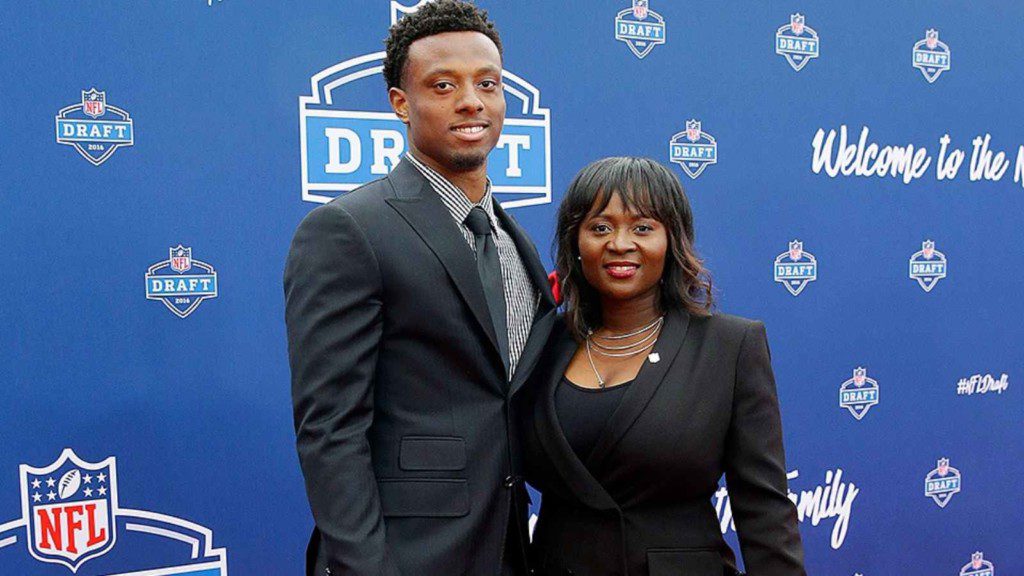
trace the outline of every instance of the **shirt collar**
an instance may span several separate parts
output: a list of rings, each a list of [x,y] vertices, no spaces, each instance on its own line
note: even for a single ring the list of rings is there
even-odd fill
[[[492,183],[488,176],[486,181],[485,192],[479,203],[473,204],[462,190],[438,172],[414,157],[411,153],[407,152],[405,156],[427,179],[433,190],[441,196],[443,202],[456,221],[462,225],[472,208],[479,206],[483,208],[487,215],[493,229],[498,230],[498,224],[493,206]]]

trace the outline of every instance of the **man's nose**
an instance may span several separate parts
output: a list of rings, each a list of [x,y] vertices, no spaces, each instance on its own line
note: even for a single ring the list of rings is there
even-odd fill
[[[483,111],[484,105],[476,90],[475,86],[471,86],[461,91],[457,106],[457,111],[461,113],[478,113]]]

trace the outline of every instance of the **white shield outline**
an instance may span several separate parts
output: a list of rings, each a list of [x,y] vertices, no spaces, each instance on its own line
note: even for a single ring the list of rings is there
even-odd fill
[[[90,120],[94,123],[127,123],[130,127],[131,136],[128,142],[117,142],[113,143],[103,142],[109,147],[98,157],[94,157],[83,147],[82,143],[72,138],[65,138],[60,135],[60,120],[68,120],[67,115],[73,112],[80,111],[84,112],[84,106],[80,101],[79,103],[62,108],[55,118],[55,131],[57,143],[66,145],[73,146],[79,154],[95,166],[99,166],[111,157],[117,149],[134,145],[134,123],[128,112],[107,102],[105,104],[105,115],[111,113],[121,117],[120,121],[112,121]],[[74,120],[84,120],[82,119],[70,119]]]
[[[116,458],[112,456],[98,463],[89,463],[79,458],[71,448],[65,448],[55,462],[46,467],[38,468],[25,464],[18,466],[22,497],[22,510],[26,533],[26,545],[32,557],[42,562],[60,564],[64,565],[74,573],[88,560],[104,555],[111,550],[116,542],[116,525],[118,510],[118,502]],[[108,477],[110,510],[110,541],[101,548],[81,554],[73,563],[61,558],[50,558],[39,556],[33,548],[33,525],[31,515],[31,508],[27,475],[47,475],[58,469],[69,461],[81,469],[93,471],[108,469],[110,473]]]
[[[150,295],[149,290],[149,282],[150,278],[175,277],[180,277],[180,275],[167,275],[157,274],[158,270],[171,269],[171,260],[169,259],[158,262],[150,266],[145,274],[146,290],[146,299],[151,300],[159,300],[179,318],[185,318],[194,312],[203,301],[218,297],[219,293],[219,277],[213,266],[205,262],[193,258],[191,259],[192,269],[199,268],[215,278],[215,285],[212,294],[187,295],[195,298],[185,310],[180,310],[170,302],[169,298],[179,297],[182,295]],[[180,243],[178,247],[185,247]]]
[[[806,256],[808,260],[800,262],[793,262],[791,259],[788,261],[799,264],[813,264],[813,273],[810,278],[796,279],[786,278],[780,277],[777,273],[776,265],[783,263],[784,259],[789,259],[789,251],[787,250],[776,257],[773,263],[773,271],[774,281],[782,284],[792,296],[796,297],[804,290],[809,283],[817,280],[817,273],[818,269],[816,257],[805,250],[800,251],[802,256]]]
[[[912,66],[920,70],[922,74],[929,84],[934,83],[942,74],[942,73],[951,69],[951,51],[946,43],[937,40],[937,46],[945,50],[943,51],[926,50],[932,52],[944,53],[947,57],[947,64],[943,67],[936,67],[921,65],[914,61],[914,56],[922,47],[926,45],[927,39],[923,39],[915,42],[912,53]],[[935,68],[934,72],[930,75],[925,68]]]
[[[706,146],[711,146],[715,152],[715,157],[710,160],[684,160],[672,158],[672,145],[685,138],[689,140],[685,129],[671,136],[669,144],[669,161],[680,166],[685,173],[692,179],[698,178],[703,172],[707,166],[717,164],[717,142],[715,138],[702,130],[700,132],[700,140],[690,143]],[[686,162],[695,162],[700,164],[695,170],[688,166]]]
[[[815,54],[811,55],[799,55],[803,57],[801,61],[796,62],[793,57],[794,55],[788,52],[780,50],[778,46],[778,39],[783,36],[784,32],[792,32],[792,24],[787,24],[778,28],[776,34],[775,50],[776,54],[783,55],[792,68],[798,72],[812,59],[818,58],[820,54],[820,40],[817,32],[812,28],[804,24],[804,31],[809,35],[809,39],[814,39],[817,43],[817,50]],[[794,38],[801,38],[794,33]]]
[[[331,66],[313,75],[310,80],[311,96],[299,96],[299,115],[302,200],[317,203],[327,203],[340,194],[329,194],[349,192],[364,184],[313,183],[309,181],[307,150],[307,119],[311,117],[327,117],[398,120],[394,113],[352,110],[320,110],[309,107],[319,105],[333,105],[333,89],[363,78],[382,74],[385,52],[381,51],[349,59]],[[540,106],[540,91],[526,80],[507,70],[502,70],[503,91],[522,101],[521,114],[540,118],[505,118],[504,126],[537,126],[544,129],[545,169],[544,186],[494,185],[491,190],[497,194],[530,194],[529,198],[500,202],[503,208],[549,204],[552,198],[551,158],[552,154],[550,109]]]
[[[945,254],[937,250],[933,250],[933,259],[923,259],[924,250],[919,250],[912,255],[909,261],[908,272],[909,278],[916,280],[922,289],[927,293],[931,291],[937,284],[939,280],[946,278],[948,270],[948,264]],[[913,271],[913,264],[922,262],[933,263],[941,263],[945,265],[942,273],[934,275],[915,275]],[[920,256],[921,260],[917,260]]]
[[[667,40],[667,25],[663,17],[658,13],[648,8],[646,19],[653,19],[655,24],[660,24],[662,29],[662,38],[658,39],[647,39],[643,40],[648,43],[641,51],[635,46],[636,39],[621,37],[618,31],[618,25],[619,21],[634,23],[640,22],[636,20],[624,20],[623,17],[627,15],[633,15],[633,8],[631,7],[618,12],[615,19],[615,39],[625,43],[633,54],[639,59],[643,59],[653,50],[655,46],[665,44]]]
[[[944,508],[949,502],[955,494],[960,492],[962,487],[962,477],[960,472],[956,467],[948,466],[948,473],[944,476],[938,476],[938,469],[937,467],[927,474],[925,480],[925,496],[931,498],[940,508]],[[939,494],[928,494],[927,482],[935,477],[946,478],[954,475],[958,480],[958,485],[955,489]]]
[[[851,377],[842,384],[839,391],[839,407],[847,409],[854,418],[859,421],[866,415],[871,408],[879,403],[880,397],[880,388],[877,381],[865,375],[865,384],[861,386],[856,386],[855,382],[855,378]],[[876,392],[875,399],[871,402],[852,404],[844,404],[842,400],[842,392],[851,388],[860,390],[873,388]]]
[[[424,5],[430,1],[428,0],[421,0],[410,6],[405,5],[396,0],[391,0],[390,4],[391,24],[392,26],[398,22],[403,17],[415,12]]]

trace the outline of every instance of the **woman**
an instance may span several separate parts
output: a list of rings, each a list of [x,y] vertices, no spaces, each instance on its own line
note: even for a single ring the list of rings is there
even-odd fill
[[[528,480],[543,493],[539,522],[534,533],[531,554],[537,575],[717,576],[738,574],[734,554],[724,542],[711,500],[721,474],[725,474],[746,569],[751,576],[805,575],[795,507],[788,498],[780,416],[763,323],[712,312],[711,285],[694,248],[693,216],[678,179],[654,160],[610,157],[587,166],[576,176],[558,212],[557,269],[567,311],[534,375],[523,424]]]

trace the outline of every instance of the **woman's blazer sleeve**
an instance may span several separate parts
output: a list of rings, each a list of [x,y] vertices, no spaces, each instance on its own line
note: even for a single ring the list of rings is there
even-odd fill
[[[731,505],[746,570],[752,576],[805,576],[802,547],[795,505],[789,501],[779,405],[764,324],[755,320],[747,326],[741,342],[737,361],[731,419],[725,450],[725,470]]]

